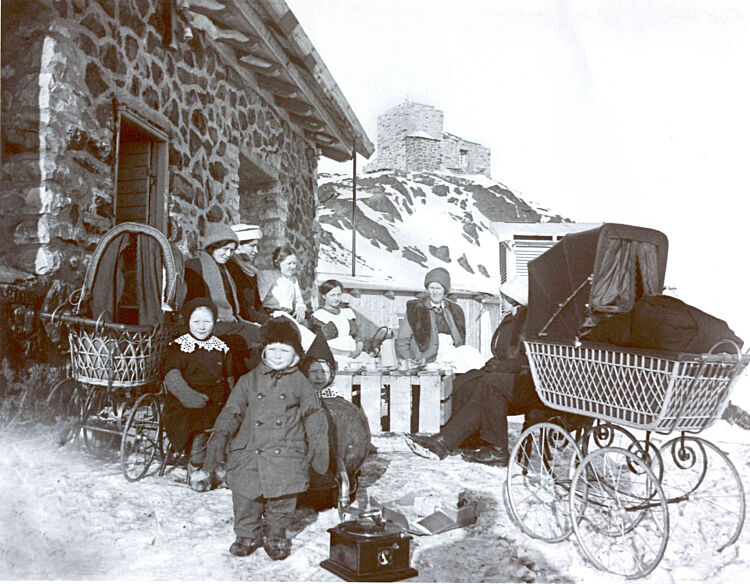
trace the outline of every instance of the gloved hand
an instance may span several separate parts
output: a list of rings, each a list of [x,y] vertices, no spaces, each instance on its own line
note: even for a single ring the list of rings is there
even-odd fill
[[[216,431],[211,434],[206,446],[206,456],[204,462],[203,468],[206,472],[213,473],[218,468],[224,464],[226,460],[226,447],[228,442],[229,436],[226,432],[220,431]]]
[[[203,408],[206,404],[209,398],[208,396],[193,389],[188,384],[183,378],[180,371],[176,369],[172,369],[165,375],[164,382],[168,391],[178,399],[184,407],[194,409]]]

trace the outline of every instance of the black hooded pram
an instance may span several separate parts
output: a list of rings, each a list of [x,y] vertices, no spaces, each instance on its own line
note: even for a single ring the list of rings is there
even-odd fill
[[[643,577],[656,567],[663,556],[670,530],[668,505],[680,505],[679,517],[690,517],[680,525],[689,533],[679,538],[705,550],[713,548],[719,551],[737,540],[744,521],[745,508],[744,491],[738,473],[724,452],[704,439],[686,435],[704,430],[720,417],[727,404],[733,383],[749,361],[736,344],[717,343],[714,349],[731,349],[731,353],[686,354],[588,343],[580,339],[609,314],[630,313],[639,297],[661,295],[666,267],[667,238],[657,230],[607,223],[600,228],[566,236],[557,245],[529,263],[529,305],[524,343],[536,389],[543,402],[551,408],[596,419],[599,425],[576,429],[575,436],[558,424],[543,422],[523,431],[512,453],[506,481],[506,499],[510,517],[527,535],[550,542],[562,541],[574,532],[582,554],[597,568],[630,578]],[[651,432],[666,434],[677,431],[681,434],[662,443],[652,440]]]
[[[666,269],[667,239],[661,232],[651,229],[615,224],[605,224],[600,228],[566,236],[557,245],[529,263],[529,305],[525,344],[537,391],[544,402],[555,409],[590,416],[640,429],[665,433],[676,431],[699,432],[719,418],[727,405],[732,381],[749,360],[739,357],[739,348],[734,345],[733,354],[674,354],[658,351],[589,344],[578,340],[608,314],[630,312],[639,297],[661,294]],[[724,350],[732,346],[723,344],[715,348]]]

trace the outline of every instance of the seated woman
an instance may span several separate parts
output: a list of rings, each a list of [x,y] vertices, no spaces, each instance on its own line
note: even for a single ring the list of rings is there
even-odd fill
[[[276,247],[272,255],[273,270],[261,270],[258,276],[258,288],[263,307],[267,314],[274,316],[284,315],[291,319],[297,326],[300,332],[303,349],[307,350],[315,336],[304,324],[306,315],[306,307],[296,275],[297,258],[293,250],[288,246]]]
[[[258,291],[257,277],[258,271],[254,264],[255,257],[257,257],[259,241],[262,235],[260,228],[256,225],[240,223],[231,226],[232,230],[238,235],[239,244],[227,265],[229,272],[237,285],[237,293],[240,305],[240,315],[247,320],[262,324],[270,318],[263,310]]]
[[[296,322],[301,323],[305,320],[306,307],[296,275],[297,258],[293,250],[288,246],[276,247],[272,255],[273,270],[263,270],[259,273],[258,284],[260,296],[264,309],[270,314],[281,311],[292,316]]]
[[[228,345],[212,334],[217,313],[215,304],[209,298],[195,298],[184,305],[183,314],[189,326],[189,332],[173,340],[166,348],[164,381],[167,391],[164,407],[164,422],[167,435],[176,452],[189,451],[188,483],[193,490],[204,491],[212,487],[213,477],[202,470],[206,454],[206,445],[209,435],[208,431],[213,425],[229,394],[230,386],[228,379],[231,370]]]
[[[469,383],[460,383],[460,388],[454,392],[454,414],[438,434],[431,436],[406,435],[407,445],[417,454],[426,458],[442,459],[453,453],[469,438],[477,433],[486,445],[476,450],[464,452],[462,456],[465,460],[497,466],[508,466],[508,437],[507,416],[525,414],[524,428],[551,415],[536,393],[521,340],[526,319],[527,287],[521,279],[514,279],[500,287],[505,315],[493,338],[493,358],[480,370],[466,373]]]
[[[314,332],[321,332],[327,341],[339,368],[347,363],[351,358],[355,358],[361,354],[363,349],[363,342],[357,339],[358,331],[356,316],[351,307],[341,308],[341,300],[344,286],[338,280],[327,280],[320,285],[319,289],[324,305],[312,314],[311,327]]]
[[[443,268],[435,268],[426,274],[424,282],[427,294],[421,294],[415,299],[406,303],[406,316],[399,329],[395,345],[397,357],[402,360],[415,360],[420,367],[433,362],[449,363],[455,372],[460,373],[483,366],[483,360],[478,350],[465,344],[466,328],[464,313],[458,304],[446,298],[451,286],[450,274]]]
[[[236,233],[228,226],[221,224],[212,224],[207,228],[203,243],[203,249],[196,258],[189,259],[185,264],[185,279],[187,287],[186,301],[201,297],[210,297],[216,306],[218,315],[214,333],[223,338],[230,344],[244,366],[239,368],[237,373],[243,373],[255,366],[259,360],[255,350],[260,341],[260,325],[247,319],[250,314],[240,301],[238,290],[238,283],[229,271],[227,264],[239,243]]]

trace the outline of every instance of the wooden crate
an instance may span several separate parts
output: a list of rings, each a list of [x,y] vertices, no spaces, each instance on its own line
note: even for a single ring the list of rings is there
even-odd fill
[[[372,434],[386,431],[404,432],[437,433],[451,416],[451,399],[454,373],[447,371],[425,371],[414,374],[403,373],[396,371],[360,371],[354,372],[338,371],[333,386],[344,398],[357,404],[362,408],[368,420]]]

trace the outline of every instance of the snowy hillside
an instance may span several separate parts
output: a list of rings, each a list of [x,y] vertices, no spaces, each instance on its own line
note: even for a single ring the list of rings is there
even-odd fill
[[[424,274],[429,269],[439,266],[447,268],[451,274],[454,288],[495,293],[499,282],[498,240],[489,227],[490,221],[547,222],[561,222],[563,218],[539,207],[535,207],[518,197],[502,184],[483,175],[457,175],[446,173],[425,173],[379,172],[358,176],[356,226],[357,276],[368,276],[405,288],[421,288]],[[350,175],[320,174],[318,198],[321,202],[318,217],[323,229],[317,269],[320,275],[351,273],[352,220],[352,179]]]

